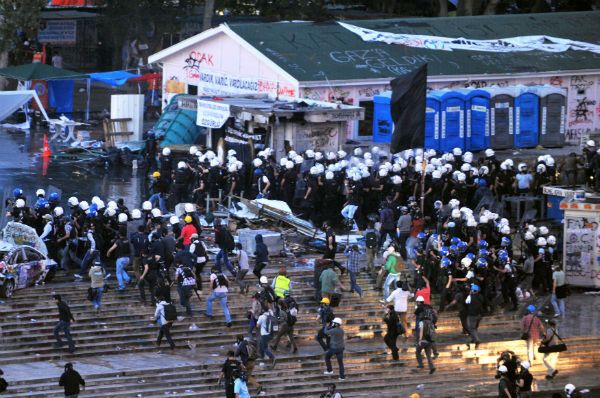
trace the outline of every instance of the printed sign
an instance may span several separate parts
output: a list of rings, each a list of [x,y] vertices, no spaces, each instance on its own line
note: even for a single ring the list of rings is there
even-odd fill
[[[63,44],[74,44],[76,41],[76,28],[77,24],[75,20],[48,20],[44,21],[45,27],[39,30],[38,36],[38,40],[40,43]]]
[[[230,105],[211,101],[197,100],[197,119],[196,124],[199,126],[211,128],[220,128],[223,126],[230,116]]]
[[[422,35],[400,34],[372,30],[349,24],[337,22],[343,27],[360,36],[363,41],[372,42],[382,42],[388,44],[398,44],[410,47],[449,51],[462,50],[505,53],[514,52],[532,51],[536,50],[557,53],[569,50],[587,51],[600,54],[600,45],[584,42],[541,35],[531,36],[522,36],[489,40],[479,40],[463,38],[453,38],[437,36]]]
[[[564,269],[568,283],[576,286],[587,287],[600,287],[600,268],[598,257],[600,254],[600,237],[598,233],[598,226],[599,224],[598,213],[592,212],[566,212],[565,218],[564,241]]]
[[[294,87],[289,85],[256,78],[243,78],[230,76],[213,72],[200,71],[198,80],[199,92],[200,95],[224,95],[247,94],[253,94],[262,93],[274,96],[278,95],[282,96],[297,97],[297,91]]]

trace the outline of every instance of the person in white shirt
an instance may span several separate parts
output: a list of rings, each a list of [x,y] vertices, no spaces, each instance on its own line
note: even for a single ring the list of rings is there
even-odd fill
[[[272,311],[269,309],[264,311],[258,319],[257,325],[260,329],[259,352],[260,358],[263,359],[266,354],[271,360],[272,362],[272,369],[275,365],[276,359],[269,346],[269,342],[271,339],[275,324],[276,321]]]
[[[63,59],[59,52],[57,51],[55,51],[53,56],[52,57],[51,62],[52,60],[52,66],[56,68],[63,68]]]
[[[238,265],[235,282],[240,288],[240,293],[247,293],[249,288],[247,283],[243,281],[244,277],[245,277],[249,270],[249,260],[248,255],[245,251],[240,243],[236,243],[236,249],[237,255],[236,257]]]
[[[394,310],[397,314],[406,332],[405,337],[406,339],[408,332],[407,321],[408,299],[414,296],[408,289],[408,285],[400,281],[396,281],[396,289],[387,297],[386,302],[389,303],[394,302]],[[402,289],[406,288],[407,290]]]
[[[212,289],[212,293],[207,299],[206,310],[205,315],[209,318],[213,317],[212,305],[214,300],[218,299],[219,300],[225,316],[227,327],[231,327],[232,323],[231,320],[231,316],[227,305],[228,289],[229,282],[226,276],[213,267],[210,277],[210,282]]]

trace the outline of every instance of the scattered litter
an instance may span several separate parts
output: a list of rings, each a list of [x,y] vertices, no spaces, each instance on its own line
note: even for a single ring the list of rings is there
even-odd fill
[[[600,291],[595,291],[591,292],[585,292],[582,294],[587,295],[600,295]]]
[[[194,393],[194,390],[192,390],[188,389],[188,390],[183,391],[186,393]]]
[[[32,319],[31,317],[30,322],[34,323],[38,321],[37,320],[33,318]]]
[[[189,330],[190,330],[194,331],[199,329],[197,325],[194,323],[193,323],[189,326]]]

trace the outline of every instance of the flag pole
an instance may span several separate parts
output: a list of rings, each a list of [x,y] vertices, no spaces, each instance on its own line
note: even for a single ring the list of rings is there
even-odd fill
[[[423,149],[423,152],[422,169],[420,186],[421,190],[420,202],[421,212],[421,216],[424,217],[424,205],[425,199],[424,195],[425,191],[425,172],[427,161],[427,157],[425,149]]]

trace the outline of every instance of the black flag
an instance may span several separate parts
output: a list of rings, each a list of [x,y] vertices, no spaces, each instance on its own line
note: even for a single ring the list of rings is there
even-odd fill
[[[391,81],[392,93],[390,105],[392,119],[395,125],[391,141],[391,145],[390,149],[393,154],[407,149],[418,148],[424,148],[425,134],[426,88],[427,90],[427,64],[424,64],[414,71]]]

